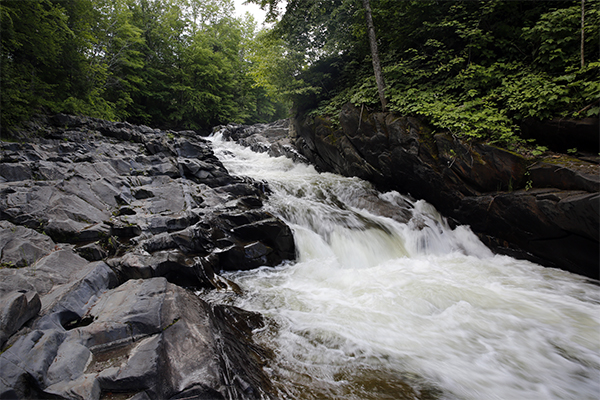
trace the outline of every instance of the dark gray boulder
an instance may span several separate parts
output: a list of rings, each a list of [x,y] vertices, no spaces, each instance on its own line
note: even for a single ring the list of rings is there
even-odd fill
[[[309,162],[296,148],[292,140],[293,138],[290,132],[290,124],[289,120],[285,119],[266,124],[257,124],[249,126],[232,124],[224,126],[218,126],[213,129],[213,134],[221,134],[224,139],[234,141],[257,152],[266,153],[273,157],[285,156],[299,162],[307,163]]]
[[[37,315],[41,308],[41,302],[39,296],[36,291],[24,289],[11,290],[3,282],[0,286],[0,347],[2,347],[10,337],[16,332],[27,322]]]
[[[260,327],[262,323],[259,316],[226,306],[213,307],[191,292],[169,283],[163,277],[145,280],[130,280],[117,288],[106,292],[97,299],[87,313],[90,323],[65,329],[57,328],[36,330],[19,338],[11,347],[0,356],[0,366],[8,372],[1,377],[0,394],[4,397],[13,394],[20,398],[33,398],[54,395],[64,398],[98,399],[103,391],[142,396],[152,399],[182,398],[184,394],[196,393],[215,398],[252,399],[271,398],[268,379],[260,366],[264,356],[256,346],[251,343],[251,330]]]
[[[31,265],[44,256],[53,251],[55,247],[55,243],[49,236],[41,234],[34,230],[22,226],[18,226],[6,221],[0,221],[0,264],[2,267],[15,268],[19,268]]]
[[[261,354],[251,340],[251,330],[260,326],[260,317],[247,312],[247,318],[224,318],[220,314],[245,315],[241,310],[210,306],[193,293],[170,283],[164,277],[141,280],[132,279],[111,290],[118,283],[114,272],[103,262],[87,263],[68,250],[62,250],[53,253],[31,268],[37,268],[36,274],[23,274],[27,269],[14,270],[21,274],[8,274],[14,271],[3,269],[3,284],[35,287],[42,295],[37,307],[27,328],[12,337],[10,345],[0,356],[0,397],[5,398],[48,398],[54,395],[63,398],[99,399],[102,392],[141,393],[151,399],[163,399],[187,393],[202,393],[222,398],[256,399],[269,397],[269,382],[261,368]],[[2,302],[14,302],[14,291],[2,295]],[[35,294],[28,300],[33,303],[38,294],[31,290],[21,295]],[[231,365],[232,360],[244,366]],[[44,285],[40,280],[51,283]]]

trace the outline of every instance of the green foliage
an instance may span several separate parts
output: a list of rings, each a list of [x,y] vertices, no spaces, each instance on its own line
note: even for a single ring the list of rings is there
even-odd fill
[[[0,1],[0,18],[1,40],[0,57],[1,113],[1,125],[5,127],[29,117],[35,109],[45,106],[52,106],[51,99],[60,88],[55,83],[57,74],[61,70],[60,61],[61,50],[71,32],[66,23],[67,19],[62,8],[47,0],[33,2],[27,1]]]
[[[266,122],[283,115],[276,99],[268,92],[257,87],[254,77],[250,72],[251,63],[246,52],[255,33],[255,25],[252,20],[240,20],[232,17],[233,9],[231,0],[198,1],[137,0],[132,8],[134,24],[142,28],[144,42],[139,48],[144,60],[144,66],[138,74],[141,80],[140,90],[132,93],[131,120],[147,124],[200,129],[227,122]]]
[[[536,156],[540,156],[545,153],[549,149],[545,146],[541,146],[539,145],[535,147],[535,149],[531,151],[532,155],[538,157]]]
[[[435,127],[465,138],[491,140],[506,144],[523,142],[519,137],[519,126],[525,118],[585,117],[598,115],[600,92],[599,72],[600,4],[599,0],[585,0],[585,67],[580,67],[581,1],[532,2],[528,1],[474,1],[370,0],[387,87],[388,108],[403,114],[419,116]],[[305,60],[293,75],[295,81],[284,83],[288,87],[298,85],[290,95],[297,108],[310,110],[312,115],[324,115],[334,119],[343,104],[349,101],[360,106],[378,108],[377,89],[373,78],[362,5],[359,0],[289,2],[283,16],[270,33],[278,38],[286,56],[292,51],[302,52]],[[280,2],[273,0],[256,2],[275,6]]]
[[[257,32],[254,20],[233,18],[233,0],[3,0],[0,4],[0,41],[1,127],[13,126],[36,112],[67,112],[165,127],[203,129],[222,122],[265,122],[285,116],[289,107],[335,118],[344,102],[376,109],[378,100],[366,30],[362,0],[314,0],[306,1],[250,0],[269,9],[273,22],[279,12],[279,20],[268,30]],[[386,78],[389,109],[423,118],[434,126],[459,136],[509,143],[519,141],[518,127],[524,118],[583,117],[597,115],[600,110],[600,57],[598,43],[600,35],[600,0],[585,0],[585,67],[580,68],[580,1],[476,1],[370,0],[379,42],[380,56]]]
[[[229,122],[265,122],[285,116],[285,107],[277,93],[258,84],[251,70],[257,62],[250,61],[247,49],[255,36],[256,25],[251,19],[240,20],[233,17],[233,2],[228,0],[4,0],[0,4],[1,52],[0,75],[2,90],[2,127],[10,127],[28,118],[35,112],[64,112],[173,128],[205,129],[215,124]]]

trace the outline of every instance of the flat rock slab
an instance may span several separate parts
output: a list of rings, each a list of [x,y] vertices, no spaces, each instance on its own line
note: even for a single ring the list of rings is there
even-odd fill
[[[28,266],[33,264],[39,259],[53,251],[55,247],[55,243],[49,236],[41,234],[34,230],[21,226],[15,225],[7,221],[0,221],[0,266],[7,268],[19,268]]]

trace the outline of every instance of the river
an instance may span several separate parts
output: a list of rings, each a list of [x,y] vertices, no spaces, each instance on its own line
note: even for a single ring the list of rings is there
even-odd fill
[[[394,192],[378,193],[364,180],[317,172],[310,166],[295,163],[284,157],[274,158],[217,138],[212,138],[215,152],[231,173],[267,181],[272,191],[266,208],[286,221],[294,231],[298,260],[277,267],[225,274],[243,288],[244,296],[216,295],[215,299],[266,315],[268,323],[265,329],[255,332],[255,340],[275,353],[275,358],[265,367],[282,399],[537,399],[600,399],[600,291],[598,285],[581,276],[491,253],[466,226],[451,227],[432,205]]]

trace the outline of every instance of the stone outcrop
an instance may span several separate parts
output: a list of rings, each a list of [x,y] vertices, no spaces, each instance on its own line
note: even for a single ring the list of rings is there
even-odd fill
[[[59,115],[32,121],[19,142],[0,142],[0,398],[122,399],[275,399],[269,379],[261,365],[272,355],[252,341],[252,331],[263,326],[261,315],[203,300],[197,293],[215,290],[237,292],[241,289],[218,273],[274,265],[296,256],[291,229],[261,207],[270,192],[267,183],[230,175],[213,153],[209,142],[190,131],[176,132],[73,116]],[[494,250],[598,279],[599,176],[597,155],[551,155],[540,158],[528,158],[485,143],[464,143],[447,133],[433,133],[416,119],[381,113],[371,114],[346,105],[340,117],[340,128],[333,129],[329,120],[297,117],[289,127],[284,120],[270,125],[217,127],[215,132],[256,150],[315,164],[320,169],[368,179],[384,190],[392,189],[428,200],[449,218],[469,225]],[[382,208],[379,213],[404,222],[407,217]],[[355,200],[376,208],[383,206],[369,198]]]
[[[340,113],[340,128],[334,128],[329,120],[298,115],[291,123],[297,150],[323,171],[331,171],[348,176],[356,176],[371,181],[384,190],[392,189],[429,201],[445,215],[471,227],[495,251],[521,258],[526,258],[550,267],[557,267],[593,278],[599,279],[599,195],[600,179],[597,148],[590,154],[571,156],[553,154],[542,158],[526,157],[486,143],[464,143],[448,133],[435,133],[415,118],[398,116],[392,113],[369,113],[347,104]],[[595,119],[596,136],[599,122]]]
[[[302,154],[299,154],[289,133],[289,120],[280,120],[269,124],[242,125],[232,124],[224,126],[218,126],[213,129],[213,133],[222,135],[225,140],[230,140],[249,148],[258,153],[266,153],[273,157],[285,156],[297,162],[310,163]]]
[[[107,280],[96,280],[102,290],[73,310],[72,301],[85,300],[87,296],[69,294],[37,320],[0,357],[3,398],[48,398],[87,399],[100,398],[102,393],[118,393],[125,398],[131,397],[156,399],[181,398],[239,399],[268,397],[269,381],[260,367],[262,354],[248,343],[242,344],[238,330],[248,332],[261,326],[260,317],[250,314],[231,322],[220,314],[249,314],[237,308],[210,305],[191,292],[170,283],[164,277],[144,280],[130,280],[111,290],[107,288],[116,278],[105,265],[89,269],[94,273],[103,267]]]
[[[251,331],[262,325],[260,316],[232,307],[208,304],[193,292],[199,290],[240,291],[236,285],[220,276],[218,272],[277,265],[296,256],[291,228],[261,208],[269,190],[266,183],[230,175],[213,153],[209,142],[190,131],[176,132],[73,116],[59,115],[34,121],[23,135],[25,143],[0,142],[0,371],[0,398],[31,398],[98,399],[117,392],[121,398],[150,399],[184,398],[245,399],[271,398],[269,381],[261,367],[266,353],[252,342]]]

